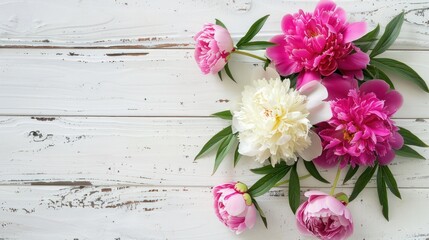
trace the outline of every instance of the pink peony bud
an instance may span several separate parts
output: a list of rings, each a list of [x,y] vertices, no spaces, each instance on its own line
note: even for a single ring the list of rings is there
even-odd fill
[[[245,228],[251,229],[255,225],[257,212],[255,207],[250,196],[247,192],[247,187],[245,184],[238,182],[233,182],[215,186],[213,189],[214,203],[214,207],[216,214],[220,221],[224,223],[226,226],[237,234],[239,234],[247,229]]]
[[[228,30],[218,25],[209,23],[204,25],[203,29],[194,37],[196,44],[194,55],[195,59],[201,70],[205,74],[212,73],[216,73],[223,69],[227,62],[227,56],[232,52],[234,48],[232,39]]]
[[[351,214],[344,204],[332,196],[322,192],[316,191],[309,191],[304,194],[309,199],[299,207],[296,214],[297,226],[301,233],[308,235],[312,235],[320,239],[325,240],[331,239],[340,240],[346,239],[353,234],[353,223]]]

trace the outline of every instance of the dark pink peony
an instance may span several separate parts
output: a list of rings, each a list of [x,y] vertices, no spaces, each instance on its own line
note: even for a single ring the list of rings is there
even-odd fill
[[[232,52],[234,48],[232,39],[228,30],[218,25],[209,23],[204,25],[203,29],[199,32],[198,32],[194,38],[196,42],[194,57],[197,63],[201,70],[205,74],[212,73],[216,73],[223,69],[227,62],[228,55]]]
[[[213,189],[214,202],[214,206],[215,212],[220,221],[231,230],[237,234],[241,233],[247,229],[252,229],[256,222],[257,211],[254,205],[250,196],[247,192],[247,186],[240,182],[233,182],[215,186]]]
[[[295,73],[300,73],[298,77],[298,88],[309,81],[321,79],[322,76],[329,76],[334,73],[337,69],[346,75],[363,79],[362,69],[365,69],[369,62],[369,56],[351,43],[365,34],[366,30],[366,26],[365,22],[348,23],[346,17],[345,11],[341,8],[337,7],[335,3],[329,0],[321,0],[313,13],[307,13],[302,10],[292,15],[288,14],[282,18],[282,26],[283,34],[276,36],[270,40],[278,45],[267,49],[267,55],[275,65],[277,70],[281,75],[286,76]]]
[[[402,147],[403,143],[403,137],[398,133],[398,129],[390,117],[399,109],[402,104],[402,96],[396,90],[390,90],[389,85],[382,80],[371,80],[362,84],[359,89],[344,85],[326,86],[329,93],[333,87],[336,91],[331,97],[331,108],[333,116],[329,121],[319,124],[316,130],[322,140],[323,151],[321,155],[313,161],[323,167],[334,167],[340,160],[342,168],[348,164],[362,166],[372,166],[377,159],[381,165],[387,165],[392,161],[395,155],[394,150]]]
[[[304,194],[309,199],[298,208],[296,215],[297,226],[301,233],[308,235],[312,235],[323,240],[344,240],[351,236],[353,232],[353,222],[351,214],[344,204],[332,196],[322,192],[316,191],[309,191]]]

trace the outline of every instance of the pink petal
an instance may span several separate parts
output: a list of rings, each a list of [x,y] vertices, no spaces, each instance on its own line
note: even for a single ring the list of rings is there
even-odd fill
[[[392,162],[395,156],[395,152],[393,149],[389,151],[383,156],[379,156],[378,158],[380,166],[381,165],[387,165]]]
[[[233,195],[225,201],[225,208],[228,213],[233,216],[237,216],[241,214],[242,214],[246,207],[245,201],[242,195],[240,194],[235,194]]]
[[[404,144],[404,140],[402,136],[397,132],[393,132],[393,135],[391,141],[390,139],[390,144],[392,148],[397,150],[398,149],[402,148],[403,144]]]
[[[345,58],[339,60],[338,62],[338,66],[340,70],[344,70],[348,71],[359,70],[365,69],[367,65],[368,65],[370,60],[369,55],[363,52],[358,50],[357,52],[346,56]]]
[[[385,104],[385,108],[387,112],[388,115],[392,115],[401,107],[403,102],[403,98],[401,94],[398,91],[392,90],[384,96]]]
[[[353,22],[355,23],[351,23],[347,26],[345,31],[343,35],[344,35],[344,42],[347,43],[351,42],[358,39],[363,36],[366,32],[366,22]]]
[[[232,51],[234,47],[233,46],[233,41],[230,34],[227,29],[224,28],[218,25],[214,25],[212,26],[215,30],[214,39],[215,39],[219,48],[220,52],[226,52],[228,53]]]
[[[338,165],[338,156],[334,155],[328,158],[326,151],[322,152],[321,156],[318,157],[313,160],[313,163],[325,169],[326,169],[332,168]]]
[[[379,99],[384,99],[385,96],[388,91],[389,91],[390,87],[385,81],[376,79],[377,80],[370,80],[363,83],[360,87],[360,91],[365,93],[369,93],[373,92],[377,97]]]
[[[256,223],[257,213],[256,209],[254,205],[252,205],[248,207],[247,212],[245,218],[245,223],[247,227],[248,228],[250,229],[254,227],[255,223]]]
[[[332,74],[331,76],[327,77],[322,80],[322,84],[326,87],[328,92],[328,96],[327,100],[334,100],[343,98],[347,97],[349,90],[358,88],[357,87],[357,81],[353,78],[348,77],[344,77],[338,74]]]
[[[299,89],[304,85],[312,81],[317,80],[315,81],[320,81],[321,77],[319,73],[312,71],[303,71],[298,75],[297,82],[297,89]]]
[[[309,198],[309,197],[314,195],[319,196],[328,196],[329,194],[319,191],[315,190],[311,190],[304,193],[305,198],[306,197]]]
[[[321,0],[316,7],[315,12],[318,11],[322,12],[325,11],[334,11],[336,9],[336,5],[333,1],[329,0]]]
[[[268,57],[272,61],[280,75],[285,76],[289,75],[293,73],[298,72],[303,68],[299,66],[297,62],[290,59],[288,54],[285,52],[284,47],[286,43],[284,39],[284,35],[277,35],[271,39],[271,42],[276,43],[277,45],[273,47],[267,48],[266,53]]]

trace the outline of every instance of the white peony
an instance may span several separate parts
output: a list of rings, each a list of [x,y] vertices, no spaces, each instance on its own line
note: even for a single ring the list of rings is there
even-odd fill
[[[234,132],[239,132],[238,136],[240,142],[239,153],[246,156],[255,157],[256,161],[263,162],[270,157],[273,166],[283,158],[289,164],[293,164],[299,156],[308,161],[320,156],[322,149],[320,138],[311,129],[312,125],[324,121],[329,120],[332,116],[329,103],[322,101],[328,97],[326,88],[317,81],[312,81],[304,85],[298,90],[291,88],[289,79],[285,79],[281,81],[279,75],[273,75],[272,70],[269,70],[262,75],[264,78],[254,81],[252,86],[246,86],[242,94],[242,100],[239,111],[233,111],[233,121],[232,126]],[[271,77],[268,81],[265,77]]]

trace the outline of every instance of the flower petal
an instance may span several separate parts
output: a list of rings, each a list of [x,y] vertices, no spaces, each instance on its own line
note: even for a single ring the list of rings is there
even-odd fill
[[[322,83],[326,88],[328,92],[328,96],[327,100],[334,100],[343,98],[347,97],[349,90],[357,88],[358,84],[356,80],[356,79],[350,77],[342,76],[338,74],[332,74],[331,76],[327,77],[322,80]]]
[[[321,101],[319,105],[313,106],[312,108],[308,109],[310,113],[308,116],[308,120],[309,119],[311,124],[314,125],[318,123],[326,121],[331,119],[333,115],[331,109],[329,102],[325,102]]]
[[[299,154],[304,160],[309,161],[310,161],[317,157],[321,155],[322,151],[322,146],[320,138],[317,134],[310,130],[309,132],[309,136],[311,140],[311,145],[307,148],[304,150],[299,152]]]
[[[324,100],[328,97],[328,92],[325,86],[323,86],[320,82],[316,81],[311,81],[311,82],[304,84],[298,91],[302,94],[307,96],[307,108],[311,108],[316,106],[318,105]]]
[[[304,85],[312,81],[317,80],[315,81],[320,81],[321,77],[321,76],[318,72],[312,71],[303,71],[298,75],[297,82],[297,89],[299,89]]]
[[[353,22],[355,23],[350,23],[346,28],[345,32],[344,33],[344,42],[347,43],[351,42],[358,39],[363,36],[366,32],[366,22]]]
[[[378,99],[384,99],[385,96],[388,91],[389,91],[390,87],[384,80],[375,79],[373,80],[367,81],[362,84],[359,88],[361,92],[368,93],[372,92],[376,95]]]
[[[248,207],[247,212],[245,218],[245,223],[248,229],[249,227],[249,229],[253,228],[256,222],[257,213],[256,210],[255,206],[252,203],[252,205]]]
[[[368,65],[370,60],[369,55],[359,50],[357,50],[357,52],[349,55],[344,58],[339,60],[338,62],[338,66],[340,70],[344,70],[348,71],[355,70],[360,70],[365,69],[367,65]]]
[[[297,62],[290,59],[288,54],[285,51],[285,46],[286,42],[284,38],[284,35],[278,35],[273,37],[270,41],[277,44],[276,46],[270,47],[266,49],[266,53],[269,59],[271,59],[277,70],[280,75],[285,76],[298,72],[303,68],[299,66]]]
[[[390,141],[390,144],[392,148],[397,150],[398,149],[402,148],[403,144],[404,144],[404,140],[402,136],[397,132],[393,132],[393,135]]]
[[[225,199],[224,205],[225,203],[225,209],[229,214],[233,216],[237,216],[243,213],[243,212],[246,208],[246,204],[244,199],[242,195],[240,194],[234,194],[226,200]]]
[[[401,107],[403,102],[403,98],[401,94],[398,91],[392,90],[384,96],[385,104],[385,108],[387,112],[388,115],[392,115],[397,112],[397,110]]]
[[[228,53],[232,51],[234,47],[233,41],[230,34],[228,30],[218,25],[213,25],[211,26],[215,29],[214,36],[215,41],[216,41],[219,48],[220,52],[224,52],[223,51]]]
[[[391,150],[387,152],[384,156],[378,156],[379,164],[382,165],[387,165],[392,162],[395,157],[395,152],[392,148]]]

